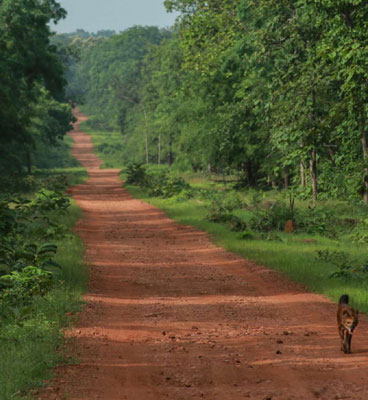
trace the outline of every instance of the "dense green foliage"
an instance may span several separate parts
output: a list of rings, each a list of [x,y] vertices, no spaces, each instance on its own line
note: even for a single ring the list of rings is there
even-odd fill
[[[35,174],[17,178],[2,176],[0,182],[1,193],[0,200],[0,369],[0,398],[5,400],[24,398],[29,389],[43,385],[51,370],[59,362],[66,361],[66,354],[57,350],[62,348],[63,342],[61,330],[72,319],[65,315],[78,309],[80,305],[80,297],[85,288],[86,272],[83,266],[83,246],[80,239],[70,230],[80,217],[80,211],[64,194],[67,187],[72,184],[80,183],[88,176],[82,167],[75,168],[76,160],[71,159],[69,148],[66,143],[58,149],[58,156],[53,158],[53,153],[47,152],[51,159],[43,158],[43,169],[38,169]],[[59,165],[59,168],[47,169],[54,165]]]
[[[368,38],[365,21],[368,15],[368,5],[364,0],[338,1],[312,1],[281,2],[274,0],[226,0],[222,1],[184,0],[165,0],[166,9],[181,13],[176,25],[170,32],[149,28],[136,27],[110,37],[69,39],[80,51],[80,60],[70,72],[70,88],[84,88],[85,111],[91,115],[90,126],[94,128],[110,129],[121,133],[119,154],[122,164],[133,162],[165,163],[183,170],[209,170],[225,174],[236,173],[244,185],[267,188],[276,187],[295,188],[296,194],[314,199],[326,197],[364,198],[368,202],[368,179],[366,139],[366,93]]]
[[[79,238],[69,231],[81,215],[78,209],[64,193],[68,185],[84,180],[86,173],[71,156],[69,143],[64,136],[72,127],[72,110],[65,93],[65,70],[76,55],[59,45],[51,43],[50,21],[56,23],[67,14],[56,0],[0,0],[0,219],[0,398],[5,400],[25,398],[30,389],[42,385],[51,368],[61,361],[62,353],[56,351],[62,347],[61,329],[70,319],[65,314],[78,309],[86,277],[82,263],[83,247]]]
[[[14,306],[17,310],[23,307],[27,309],[32,303],[34,296],[46,294],[53,286],[60,274],[61,266],[53,260],[57,252],[57,245],[51,241],[65,238],[68,233],[68,227],[60,222],[59,214],[65,214],[70,204],[70,200],[61,193],[47,189],[42,189],[33,196],[31,200],[17,196],[1,196],[0,202],[0,316],[7,318],[9,311],[12,315]]]
[[[45,379],[50,376],[50,369],[61,362],[69,362],[74,361],[64,351],[60,351],[63,347],[63,338],[60,330],[71,322],[71,312],[77,311],[81,304],[80,297],[85,288],[86,272],[83,267],[82,260],[84,250],[81,240],[73,233],[68,232],[80,217],[80,211],[73,203],[65,213],[47,212],[44,216],[48,218],[54,227],[59,227],[58,231],[49,230],[47,240],[53,242],[52,246],[41,245],[40,234],[26,238],[25,242],[30,240],[37,243],[37,251],[35,246],[28,246],[29,252],[23,253],[27,266],[32,260],[38,267],[29,266],[24,268],[20,268],[22,252],[27,246],[18,245],[16,258],[18,262],[18,269],[10,268],[2,263],[2,270],[7,269],[13,271],[1,277],[0,304],[0,398],[5,400],[31,398],[26,396],[30,389],[44,385]],[[48,265],[41,265],[50,258],[59,266],[51,273]],[[58,251],[54,256],[54,251],[57,246]],[[2,257],[4,252],[2,242]],[[38,252],[39,257],[34,259]]]
[[[131,164],[126,171],[127,177],[126,182],[129,184],[137,185],[150,191],[151,195],[156,196],[161,196],[165,198],[170,198],[176,196],[184,196],[191,197],[191,189],[190,185],[186,183],[184,179],[170,172],[168,168],[155,168],[151,166],[151,168],[147,168],[141,164]]]
[[[1,100],[0,115],[0,174],[15,177],[24,173],[26,168],[31,173],[33,154],[38,145],[55,146],[70,128],[72,119],[71,108],[65,101],[64,88],[66,81],[64,77],[64,65],[56,47],[50,44],[50,21],[56,22],[65,17],[66,11],[54,0],[0,0],[0,70],[1,74],[0,87]]]

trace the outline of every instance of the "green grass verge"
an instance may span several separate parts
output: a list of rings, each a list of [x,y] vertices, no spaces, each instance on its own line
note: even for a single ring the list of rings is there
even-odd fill
[[[175,201],[169,199],[153,198],[144,190],[135,186],[125,185],[127,189],[134,197],[142,199],[156,206],[166,212],[168,216],[180,223],[194,226],[208,233],[214,242],[228,250],[261,264],[278,271],[291,279],[304,285],[314,292],[323,294],[335,301],[344,293],[348,293],[351,297],[355,306],[364,312],[368,312],[368,287],[367,283],[355,281],[347,282],[337,279],[330,279],[329,275],[336,270],[329,264],[322,263],[316,259],[316,251],[323,249],[345,251],[360,259],[366,258],[367,250],[367,245],[355,245],[345,241],[339,241],[316,235],[294,234],[279,233],[281,241],[253,240],[245,240],[240,238],[238,233],[230,231],[224,224],[209,222],[206,218],[207,211],[205,202],[199,202],[195,200]]]
[[[87,272],[83,262],[84,247],[82,241],[72,230],[82,213],[79,208],[73,200],[72,204],[67,213],[60,215],[57,222],[70,227],[70,235],[61,240],[52,240],[58,247],[58,252],[54,260],[63,267],[58,277],[59,283],[44,297],[37,297],[26,317],[17,314],[18,310],[14,310],[14,317],[5,321],[1,321],[0,328],[0,400],[8,400],[37,398],[36,389],[44,384],[45,380],[52,376],[52,368],[61,363],[74,361],[73,357],[66,354],[63,350],[64,342],[63,331],[72,321],[69,313],[79,310],[81,306],[81,295],[85,290],[87,278]],[[34,176],[24,178],[18,185],[21,191],[32,197],[32,192],[42,187],[49,187],[60,180],[60,175],[66,176],[69,187],[84,182],[87,178],[87,172],[71,154],[70,150],[73,140],[68,136],[58,149],[39,151]]]
[[[15,317],[13,321],[8,321],[0,327],[0,399],[9,400],[31,398],[30,389],[44,385],[45,379],[50,378],[52,373],[51,369],[61,362],[69,362],[68,356],[62,351],[63,342],[62,328],[71,323],[71,317],[66,316],[66,313],[77,311],[81,305],[81,295],[85,290],[87,274],[82,261],[84,249],[81,239],[73,232],[69,237],[59,241],[55,241],[59,250],[55,261],[63,266],[60,277],[61,283],[44,297],[35,298],[35,303],[29,318],[24,319]],[[80,217],[81,213],[74,201],[67,215],[60,216],[61,222],[72,228]]]

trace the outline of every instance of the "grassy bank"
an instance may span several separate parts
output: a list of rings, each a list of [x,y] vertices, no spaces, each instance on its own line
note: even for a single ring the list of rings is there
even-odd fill
[[[36,234],[34,237],[24,234],[24,242],[39,245],[50,242],[57,246],[57,252],[52,261],[62,266],[55,274],[52,289],[41,295],[37,292],[32,296],[32,289],[28,289],[31,282],[18,281],[20,293],[25,290],[30,290],[32,300],[19,304],[0,298],[0,399],[7,400],[37,398],[37,388],[43,385],[46,379],[52,377],[52,368],[61,363],[76,361],[63,350],[64,346],[63,330],[72,323],[73,314],[81,308],[81,296],[85,289],[87,273],[83,260],[84,249],[82,241],[73,231],[75,224],[81,217],[81,211],[73,200],[70,207],[64,212],[49,211],[45,207],[45,212],[39,220],[30,220],[29,224],[37,224],[54,229],[61,229],[60,233],[54,234],[50,231],[50,238],[43,233]],[[42,168],[35,169],[34,174],[21,179],[11,187],[20,190],[11,195],[33,201],[41,187],[51,191],[56,190],[62,192],[66,187],[84,182],[87,177],[85,169],[80,167],[74,158],[70,166],[67,161],[65,167]],[[11,232],[14,238],[18,237],[20,241],[17,245],[22,246],[22,235]],[[65,160],[69,159],[69,151],[64,150],[64,154],[58,158]],[[12,288],[12,295],[17,291],[16,286]],[[26,222],[24,228],[32,229]],[[45,222],[51,220],[53,225]]]
[[[3,321],[0,330],[0,398],[6,400],[24,398],[30,389],[41,386],[45,380],[51,376],[51,369],[61,362],[68,362],[62,350],[63,344],[62,329],[71,322],[71,317],[66,316],[66,313],[77,311],[81,304],[81,295],[85,289],[86,271],[82,263],[84,248],[80,239],[76,234],[72,234],[66,238],[55,242],[58,246],[58,253],[54,260],[62,266],[59,284],[44,297],[36,297],[29,316],[18,315],[16,309],[13,318]],[[67,214],[61,221],[71,228],[80,217],[80,209],[74,203]]]

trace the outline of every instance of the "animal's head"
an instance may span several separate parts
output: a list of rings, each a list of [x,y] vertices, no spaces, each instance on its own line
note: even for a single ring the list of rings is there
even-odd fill
[[[358,319],[359,311],[352,309],[348,310],[346,308],[343,312],[342,317],[342,323],[344,327],[348,330],[350,334],[352,334],[358,323]]]

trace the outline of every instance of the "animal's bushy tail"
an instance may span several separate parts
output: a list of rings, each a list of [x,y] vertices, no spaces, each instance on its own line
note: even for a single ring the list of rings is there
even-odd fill
[[[341,296],[339,300],[339,304],[349,304],[349,296],[346,294],[345,294]]]

